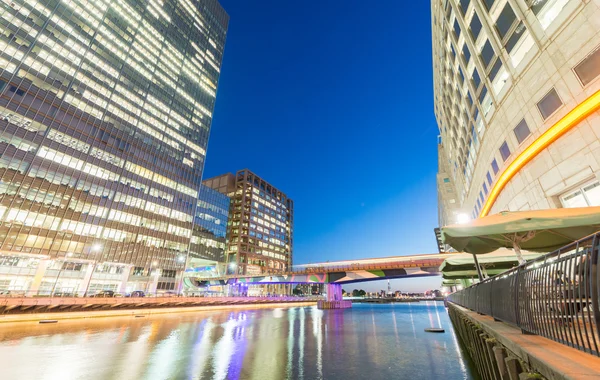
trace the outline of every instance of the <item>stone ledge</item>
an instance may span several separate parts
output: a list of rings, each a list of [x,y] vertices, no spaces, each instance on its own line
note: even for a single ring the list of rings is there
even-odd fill
[[[481,315],[454,304],[448,304],[473,323],[477,324],[487,333],[533,369],[548,379],[554,380],[563,379],[600,379],[600,357],[583,352],[537,335],[525,335],[517,328],[502,322],[494,321],[492,317]]]

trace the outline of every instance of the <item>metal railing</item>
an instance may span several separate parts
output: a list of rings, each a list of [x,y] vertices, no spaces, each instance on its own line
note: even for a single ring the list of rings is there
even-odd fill
[[[600,317],[599,302],[600,278],[598,268],[598,261],[600,246],[600,233],[596,233],[560,249],[449,295],[448,301],[515,326],[526,332],[542,336],[585,352],[600,356]]]

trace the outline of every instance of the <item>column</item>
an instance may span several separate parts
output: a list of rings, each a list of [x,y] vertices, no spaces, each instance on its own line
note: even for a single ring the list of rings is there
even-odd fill
[[[158,269],[151,272],[151,279],[149,283],[147,293],[152,294],[156,293],[157,289],[158,282],[160,275],[160,269],[159,271]]]
[[[124,295],[127,291],[127,286],[128,282],[133,266],[126,266],[123,271],[121,278],[121,283],[118,292]]]
[[[342,299],[342,289],[340,284],[331,283],[327,283],[327,301],[341,301]]]
[[[34,278],[28,290],[28,296],[37,295],[47,268],[53,260],[48,259],[44,259],[40,260],[34,276]]]
[[[85,293],[89,286],[91,281],[95,266],[93,263],[88,263],[86,267],[85,274],[78,291],[79,296],[82,297],[86,295]],[[88,290],[88,297],[90,292]]]

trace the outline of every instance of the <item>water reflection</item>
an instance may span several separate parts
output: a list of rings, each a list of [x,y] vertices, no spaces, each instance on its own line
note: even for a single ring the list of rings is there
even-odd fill
[[[176,314],[141,318],[133,317],[78,321],[62,321],[55,325],[41,325],[32,323],[0,324],[0,360],[2,379],[228,379],[412,379],[469,379],[474,377],[454,335],[443,305],[431,302],[408,304],[380,305],[354,305],[353,309],[321,311],[313,307],[304,307]],[[451,332],[444,334],[425,334],[422,329],[433,325],[440,326]]]

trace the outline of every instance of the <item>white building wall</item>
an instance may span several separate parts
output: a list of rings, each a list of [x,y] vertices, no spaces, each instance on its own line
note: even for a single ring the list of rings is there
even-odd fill
[[[496,0],[489,11],[483,0],[432,0],[434,67],[434,88],[436,107],[436,115],[449,160],[459,165],[456,176],[457,187],[464,197],[459,196],[461,209],[476,217],[480,213],[482,202],[488,199],[483,188],[484,182],[489,192],[504,169],[539,136],[589,96],[600,90],[600,76],[584,86],[572,69],[596,49],[600,48],[600,0],[549,0],[548,5],[564,5],[552,23],[542,22],[530,9],[525,0]],[[507,185],[494,203],[491,212],[561,207],[560,197],[571,190],[600,177],[600,112],[596,112],[542,152],[522,169]],[[473,143],[464,137],[472,124],[477,125],[472,114],[470,120],[452,120],[464,109],[468,109],[467,90],[471,93],[480,115],[485,114],[483,104],[477,100],[477,91],[468,78],[473,68],[477,69],[493,103],[491,109],[482,119],[485,131],[478,141],[479,149],[470,159],[473,170],[470,182],[461,167],[460,148],[467,151]],[[494,26],[508,3],[516,15],[516,23],[522,21],[527,30],[509,54]],[[484,73],[486,69],[479,55],[486,40],[490,42],[497,57],[502,61],[502,66],[493,83]],[[553,87],[564,104],[545,120],[536,105]],[[519,144],[513,130],[524,117],[531,134]],[[473,11],[480,18],[482,29],[476,41],[472,41],[469,26]],[[512,154],[504,162],[498,149],[505,140]],[[469,49],[471,57],[467,66],[460,54],[464,45]],[[455,19],[461,30],[460,38],[456,39],[453,33]],[[458,57],[453,61],[451,52],[444,55],[438,50],[445,49],[449,52],[452,46]],[[490,165],[495,158],[500,171],[495,176]],[[456,74],[460,68],[466,78],[463,85]],[[467,11],[463,16],[461,4],[469,3]],[[448,19],[446,3],[453,8]],[[487,172],[492,173],[492,184],[487,181]],[[456,99],[456,86],[462,99]],[[447,107],[449,99],[455,105]],[[503,86],[499,79],[507,79]],[[453,150],[452,139],[456,146]]]

